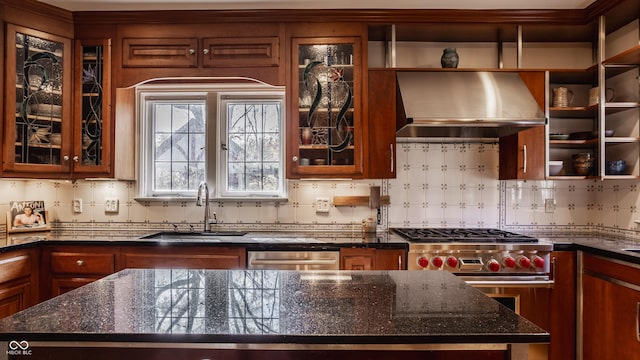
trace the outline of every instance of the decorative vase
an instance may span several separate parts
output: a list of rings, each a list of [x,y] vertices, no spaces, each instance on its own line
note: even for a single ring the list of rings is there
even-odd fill
[[[443,52],[443,54],[441,58],[441,64],[443,68],[457,68],[459,61],[459,56],[457,53],[455,48],[445,48]]]

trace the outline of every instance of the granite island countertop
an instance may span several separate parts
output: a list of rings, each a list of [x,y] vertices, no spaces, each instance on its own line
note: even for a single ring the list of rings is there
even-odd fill
[[[548,333],[448,272],[436,271],[301,271],[201,270],[172,269],[127,269],[0,320],[0,340],[6,342],[14,341],[41,342],[119,342],[228,344],[315,345],[336,346],[347,344],[379,346],[385,344],[391,346],[435,344],[515,344],[548,343],[551,337]]]

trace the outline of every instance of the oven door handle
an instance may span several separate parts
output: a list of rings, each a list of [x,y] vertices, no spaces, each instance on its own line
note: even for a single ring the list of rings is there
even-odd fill
[[[507,280],[465,280],[466,283],[474,287],[490,287],[513,288],[520,288],[524,287],[531,288],[551,288],[554,284],[554,280],[513,280],[515,281]]]

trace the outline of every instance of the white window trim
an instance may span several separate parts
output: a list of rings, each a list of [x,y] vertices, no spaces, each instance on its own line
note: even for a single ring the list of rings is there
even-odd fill
[[[177,192],[164,195],[157,195],[151,196],[150,167],[153,163],[143,159],[151,159],[152,143],[150,124],[146,121],[149,109],[144,106],[146,99],[159,99],[168,98],[170,92],[172,99],[207,99],[207,115],[206,158],[205,171],[207,182],[212,190],[211,199],[224,200],[287,200],[286,162],[284,158],[286,149],[286,117],[285,88],[281,86],[275,86],[251,79],[242,78],[242,80],[251,80],[253,83],[207,83],[185,84],[172,83],[168,84],[143,84],[136,87],[136,154],[137,192],[136,201],[182,201],[195,199],[195,193],[185,192]],[[220,135],[224,129],[219,126],[226,121],[218,121],[220,115],[218,105],[219,97],[230,94],[248,97],[253,96],[263,96],[267,99],[277,97],[282,98],[281,107],[282,114],[281,123],[282,128],[281,167],[282,174],[280,186],[282,190],[276,194],[237,196],[231,196],[223,193],[222,189],[216,180],[218,168],[221,164],[219,148],[215,145],[220,143]],[[235,80],[239,78],[208,78],[208,80],[220,80],[231,79]],[[215,124],[208,119],[216,119]],[[208,170],[213,167],[217,172]],[[181,78],[173,78],[174,82]]]
[[[225,144],[227,139],[221,139],[222,134],[227,134],[226,109],[227,102],[242,101],[249,101],[253,99],[257,99],[276,102],[280,104],[281,115],[280,124],[281,131],[280,136],[279,168],[285,172],[285,163],[284,159],[285,153],[286,126],[285,121],[285,105],[284,94],[263,92],[261,93],[225,93],[219,92],[216,104],[219,104],[218,115],[218,119],[225,119],[217,123],[216,130],[215,144]],[[284,172],[280,178],[279,184],[280,191],[267,192],[263,192],[259,194],[253,194],[249,192],[238,191],[230,192],[226,190],[228,186],[228,163],[226,157],[226,151],[220,148],[216,148],[215,153],[216,175],[223,181],[216,182],[216,198],[223,199],[285,199],[287,194],[286,179]]]

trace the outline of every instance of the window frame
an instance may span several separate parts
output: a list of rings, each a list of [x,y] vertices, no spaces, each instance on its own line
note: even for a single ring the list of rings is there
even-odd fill
[[[136,201],[180,201],[196,199],[197,191],[182,191],[154,193],[152,188],[154,151],[153,123],[150,119],[150,106],[155,101],[176,101],[203,100],[205,105],[205,180],[209,186],[211,199],[222,200],[287,200],[286,156],[286,96],[284,86],[275,86],[250,79],[252,83],[208,83],[186,84],[171,83],[167,84],[144,84],[136,86],[136,111],[137,115],[136,128],[136,170],[138,182]],[[226,135],[226,127],[225,106],[220,105],[224,97],[236,99],[261,99],[271,102],[277,99],[280,103],[280,117],[279,121],[281,142],[279,159],[280,173],[278,179],[280,190],[275,192],[229,192],[226,187],[227,177],[227,169],[221,169],[226,163],[223,158],[225,152],[221,150],[221,144]]]
[[[282,191],[286,196],[286,185],[285,152],[286,148],[285,143],[286,138],[285,133],[286,128],[284,110],[285,112],[285,102],[284,95],[272,94],[264,93],[260,94],[250,93],[244,93],[240,94],[236,93],[220,92],[216,104],[219,106],[218,111],[218,117],[216,143],[217,147],[216,156],[216,168],[215,175],[222,181],[216,181],[216,193],[219,198],[228,199],[242,199],[247,198],[254,199],[258,197],[266,199],[282,198]],[[278,103],[280,107],[280,121],[279,125],[280,129],[279,135],[280,139],[279,159],[278,164],[280,171],[285,171],[285,174],[280,174],[278,180],[279,190],[275,191],[268,191],[260,192],[258,196],[250,191],[233,191],[229,190],[228,182],[229,178],[229,164],[227,155],[228,153],[222,146],[228,142],[227,113],[227,103],[240,102],[248,103],[252,100],[260,100],[266,103]]]

